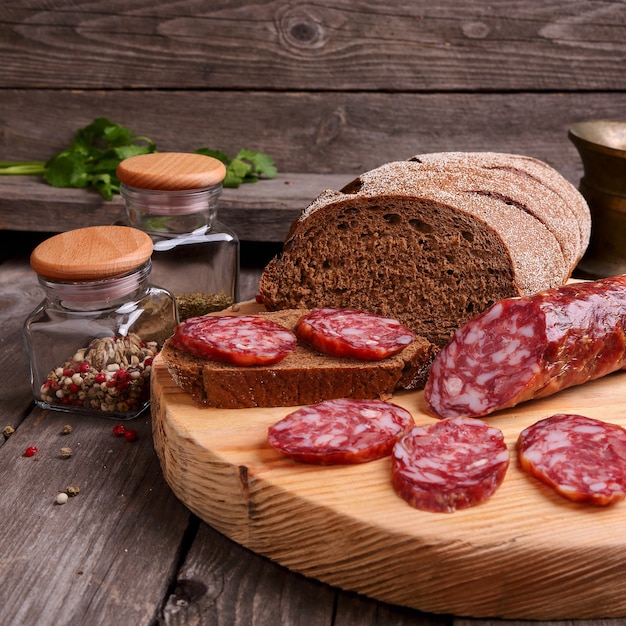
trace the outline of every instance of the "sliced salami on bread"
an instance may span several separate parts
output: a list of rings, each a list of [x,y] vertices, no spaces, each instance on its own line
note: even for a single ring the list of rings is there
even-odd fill
[[[261,366],[239,366],[200,358],[174,346],[171,338],[166,341],[160,354],[170,374],[181,389],[190,394],[198,406],[222,408],[238,408],[306,405],[337,398],[372,399],[388,399],[395,391],[420,389],[424,387],[430,366],[439,349],[423,337],[417,338],[398,354],[379,361],[363,361],[352,358],[343,358],[326,355],[299,342],[292,353],[276,364]],[[299,318],[309,310],[287,310],[275,312],[263,312],[257,314],[292,330]]]
[[[442,347],[458,327],[502,298],[530,294],[566,283],[587,247],[590,229],[590,212],[581,194],[557,172],[540,161],[517,155],[490,153],[437,153],[389,163],[358,177],[340,191],[326,190],[308,206],[292,225],[280,254],[265,267],[258,290],[267,310],[326,307],[361,309],[399,320],[421,336]]]

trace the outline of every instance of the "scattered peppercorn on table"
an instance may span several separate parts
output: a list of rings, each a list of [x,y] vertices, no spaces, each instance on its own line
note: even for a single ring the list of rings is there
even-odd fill
[[[33,403],[21,330],[26,314],[42,299],[42,292],[29,265],[27,252],[0,262],[0,308],[3,381],[0,390],[0,471],[3,478],[0,547],[0,624],[35,624],[144,625],[163,624],[249,624],[274,626],[282,624],[351,625],[374,624],[464,626],[489,623],[484,620],[429,614],[383,603],[300,576],[238,545],[199,520],[177,500],[164,480],[153,446],[149,411],[121,425],[118,421],[36,408]],[[242,297],[252,297],[259,268],[248,270]],[[577,626],[607,626],[612,620],[582,620]],[[553,626],[567,622],[549,622]]]

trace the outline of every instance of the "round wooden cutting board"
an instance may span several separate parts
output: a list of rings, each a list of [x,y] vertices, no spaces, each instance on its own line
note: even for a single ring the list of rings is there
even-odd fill
[[[513,457],[503,485],[489,501],[477,507],[448,514],[417,511],[396,495],[390,484],[390,458],[355,466],[318,467],[298,464],[276,453],[267,442],[267,428],[293,409],[285,408],[226,410],[197,408],[188,396],[177,387],[160,358],[155,359],[152,381],[153,440],[166,479],[178,498],[199,517],[231,539],[287,567],[321,581],[384,601],[435,613],[449,613],[462,616],[537,619],[576,619],[626,616],[626,501],[604,508],[571,503],[519,469],[515,445],[521,429],[556,412],[577,413],[626,426],[626,373],[622,372],[485,418],[503,431]],[[428,413],[421,391],[397,394],[392,400],[411,411],[417,424],[435,421]]]

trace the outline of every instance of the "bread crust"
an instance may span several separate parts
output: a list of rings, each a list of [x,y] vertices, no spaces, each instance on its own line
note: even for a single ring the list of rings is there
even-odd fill
[[[584,253],[589,243],[591,227],[591,218],[588,206],[583,196],[573,185],[547,164],[537,159],[527,156],[504,153],[484,152],[449,152],[443,153],[419,154],[411,157],[410,161],[420,163],[423,167],[449,171],[456,170],[477,170],[486,173],[495,184],[499,178],[510,180],[520,192],[531,192],[531,203],[529,207],[532,211],[532,203],[545,196],[548,201],[543,203],[539,210],[532,213],[541,221],[548,221],[556,236],[560,235],[565,239],[564,244],[573,250],[577,247],[577,254],[566,260],[571,264],[576,265]],[[538,184],[541,189],[533,192],[530,188]],[[573,230],[578,230],[578,237],[574,234]]]
[[[587,219],[589,211],[581,195],[547,165],[515,155],[446,153],[435,155],[419,155],[408,161],[392,162],[365,173],[339,191],[325,190],[307,207],[291,227],[281,253],[265,267],[258,289],[268,310],[321,306],[359,308],[397,319],[437,345],[444,345],[459,326],[502,298],[533,293],[566,283],[588,243]]]
[[[255,407],[298,406],[341,397],[360,399],[386,398],[399,390],[423,389],[432,362],[439,349],[423,337],[418,338],[398,354],[381,361],[371,362],[328,356],[299,343],[294,352],[275,365],[243,367],[201,359],[174,347],[170,339],[165,342],[161,355],[170,374],[179,387],[190,394],[197,406],[233,409]],[[290,329],[307,310],[288,310],[260,314]]]

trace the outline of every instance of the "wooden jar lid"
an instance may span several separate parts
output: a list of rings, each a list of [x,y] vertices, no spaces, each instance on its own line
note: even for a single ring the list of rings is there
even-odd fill
[[[207,188],[222,182],[226,174],[225,165],[217,159],[204,155],[188,153],[164,152],[139,155],[124,160],[117,166],[117,175],[121,182],[131,187],[145,189],[169,191]]]
[[[151,238],[145,232],[130,227],[129,226],[97,226],[71,230],[52,237],[39,244],[33,251],[30,258],[31,267],[39,275],[45,278],[70,282],[86,280],[95,280],[126,273],[143,265],[151,256],[153,247]]]

